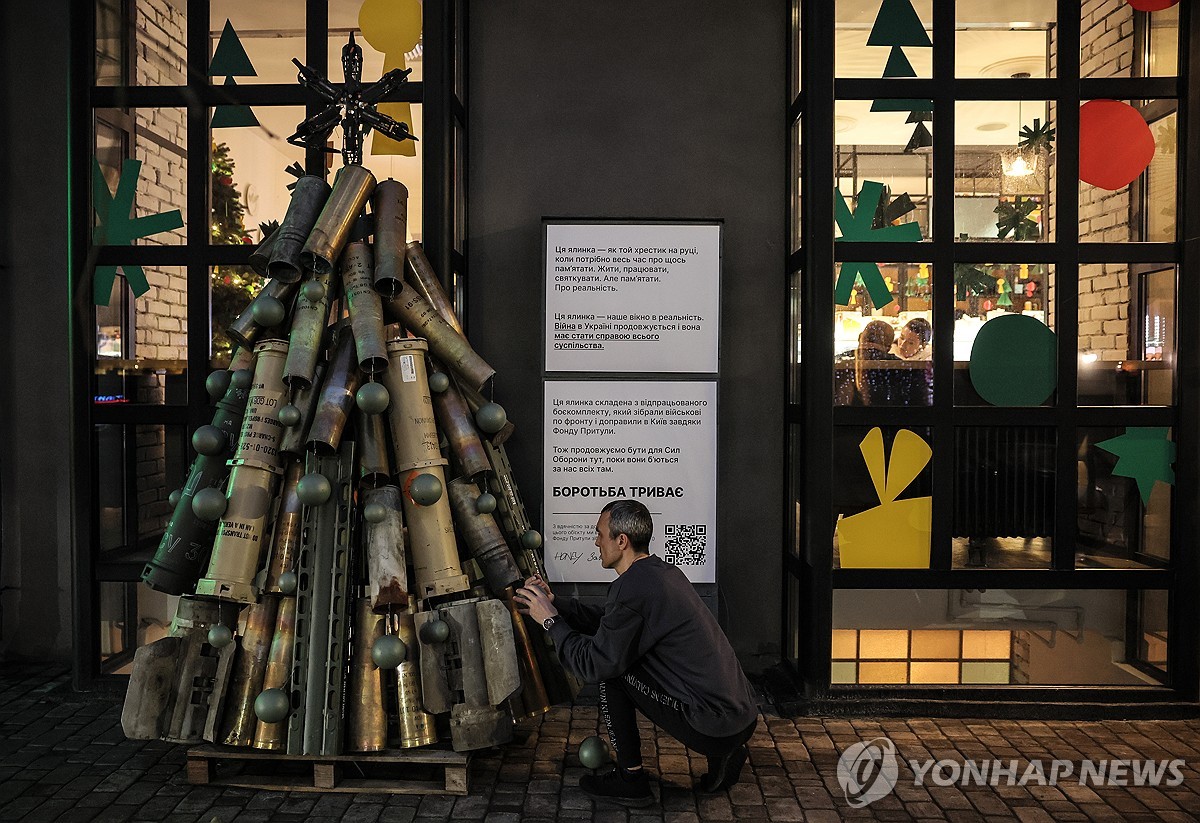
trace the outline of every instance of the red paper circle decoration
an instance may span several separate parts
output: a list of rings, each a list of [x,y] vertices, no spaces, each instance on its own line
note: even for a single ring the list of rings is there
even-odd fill
[[[1155,142],[1149,127],[1142,115],[1133,107],[1121,101],[1100,99],[1087,102],[1080,109],[1079,134],[1080,143],[1079,162],[1079,176],[1082,181],[1106,190],[1117,190],[1129,184],[1147,168],[1155,153]]]
[[[1177,4],[1180,0],[1127,0],[1128,4],[1136,10],[1144,12],[1150,12],[1161,11],[1171,7]]]

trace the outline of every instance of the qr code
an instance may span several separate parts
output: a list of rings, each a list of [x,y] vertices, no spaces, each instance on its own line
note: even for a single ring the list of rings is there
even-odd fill
[[[675,565],[703,565],[706,557],[707,539],[707,524],[666,524],[664,531],[664,542],[665,560]]]

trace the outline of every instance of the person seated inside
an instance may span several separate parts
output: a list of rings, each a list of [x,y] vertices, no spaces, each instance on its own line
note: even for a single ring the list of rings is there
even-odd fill
[[[901,329],[892,351],[901,359],[907,361],[922,361],[931,359],[930,341],[932,337],[932,328],[930,322],[922,317],[917,317],[908,321]]]
[[[894,368],[887,368],[884,364],[901,360],[891,352],[895,336],[893,327],[885,320],[873,320],[865,326],[860,334],[857,348],[838,355],[838,365],[853,363],[853,379],[844,379],[840,374],[835,386],[835,405],[905,405],[904,392],[907,383],[902,372]]]

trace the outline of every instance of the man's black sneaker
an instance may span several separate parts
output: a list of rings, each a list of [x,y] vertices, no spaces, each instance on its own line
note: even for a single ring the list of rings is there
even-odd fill
[[[630,772],[615,766],[611,769],[603,772],[583,775],[580,779],[580,788],[586,793],[594,798],[613,801],[626,805],[639,807],[654,804],[654,796],[650,788],[649,781],[644,769]]]
[[[696,787],[703,793],[709,794],[728,789],[737,783],[748,756],[748,748],[746,744],[742,744],[719,758],[708,757],[709,772],[701,777]]]

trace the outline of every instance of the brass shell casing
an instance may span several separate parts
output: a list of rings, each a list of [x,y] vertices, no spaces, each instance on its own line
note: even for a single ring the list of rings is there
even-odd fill
[[[411,748],[435,743],[437,739],[434,716],[424,710],[421,691],[420,646],[415,629],[413,611],[409,609],[398,613],[391,618],[397,634],[408,650],[408,655],[397,671],[397,695],[399,738],[398,745],[402,748]]]
[[[250,746],[254,741],[257,719],[254,712],[254,702],[261,691],[277,619],[278,599],[269,596],[243,610],[238,652],[225,703],[225,713],[217,743],[232,746]]]
[[[511,585],[521,581],[522,575],[499,527],[491,513],[477,512],[476,502],[481,493],[474,482],[461,477],[450,481],[446,490],[448,495],[455,522],[467,545],[468,551],[483,572],[489,589],[494,597],[500,598]]]
[[[307,241],[330,194],[330,187],[321,177],[306,175],[298,179],[293,189],[287,210],[278,230],[268,266],[268,272],[271,277],[286,283],[295,283],[301,279],[301,255]]]
[[[388,485],[366,491],[362,497],[364,506],[374,503],[382,506],[387,514],[379,523],[365,522],[363,539],[368,569],[368,600],[375,613],[385,613],[410,606],[410,596],[404,540],[403,495],[398,486]]]
[[[372,277],[373,257],[370,244],[360,241],[347,244],[340,261],[341,280],[353,329],[359,367],[368,374],[376,374],[388,368],[387,352],[384,342],[384,329],[382,307],[379,294],[375,291]]]
[[[361,383],[361,373],[355,360],[355,348],[352,330],[348,322],[343,321],[337,328],[337,338],[307,438],[307,447],[309,451],[320,456],[331,456],[337,453],[350,414],[355,405],[355,394]]]
[[[279,449],[285,455],[301,456],[307,453],[307,438],[320,399],[327,366],[325,362],[318,362],[314,371],[312,384],[292,391],[292,403],[301,411],[301,419],[295,426],[284,427]]]
[[[370,752],[384,750],[387,745],[387,718],[383,688],[384,674],[372,661],[372,645],[385,634],[385,619],[372,611],[369,598],[363,597],[355,601],[353,655],[350,665],[346,704],[348,718],[347,747],[349,751]]]
[[[279,585],[279,576],[285,572],[294,571],[297,552],[301,543],[302,509],[297,490],[299,482],[304,473],[304,458],[296,456],[287,456],[286,465],[280,499],[275,521],[270,558],[264,590],[268,594],[282,594]]]
[[[461,324],[446,293],[436,273],[424,252],[422,244],[418,241],[411,241],[405,245],[405,254],[409,282],[422,295],[444,320],[461,335],[463,331]]]
[[[272,278],[251,302],[226,329],[227,336],[243,348],[253,349],[265,329],[254,320],[253,311],[255,304],[269,297],[274,297],[284,304],[285,308],[290,307],[299,286],[298,282],[286,283]]]
[[[286,687],[291,674],[295,639],[297,600],[294,596],[286,596],[280,599],[274,632],[262,684],[262,690]],[[275,723],[257,721],[254,743],[255,748],[274,751],[286,750],[288,719]]]
[[[401,472],[414,467],[446,464],[439,447],[439,440],[428,382],[425,359],[428,348],[426,341],[414,338],[401,338],[388,342],[387,349],[391,364],[382,377],[391,399],[387,412],[392,441],[395,471]]]
[[[312,230],[309,234],[300,257],[303,266],[317,273],[328,273],[334,271],[334,265],[349,238],[354,224],[361,213],[376,185],[375,177],[361,165],[349,165],[341,168],[336,175],[333,188]]]
[[[356,409],[355,416],[356,439],[357,443],[356,456],[358,460],[358,484],[360,489],[376,488],[391,482],[391,463],[386,435],[387,423],[383,414],[368,414]]]
[[[452,380],[450,386],[444,391],[433,395],[432,400],[438,425],[449,445],[450,451],[463,474],[472,478],[491,470],[491,465],[468,406]]]
[[[406,282],[399,291],[383,303],[385,322],[399,322],[414,335],[428,340],[430,350],[435,357],[462,377],[470,387],[478,389],[495,374],[495,370],[475,352],[468,341],[446,321],[428,301]]]
[[[334,300],[338,279],[329,273],[316,275],[313,279],[324,288],[323,297],[315,303],[309,300],[301,289],[295,303],[289,337],[289,351],[283,375],[284,381],[293,391],[313,385],[316,367],[320,359],[327,334],[330,304]]]
[[[444,472],[441,465],[431,465],[401,473],[399,480],[403,495],[404,520],[407,525],[411,558],[415,580],[414,596],[421,599],[435,598],[469,590],[470,585],[461,568],[449,503],[445,492],[431,505],[423,506],[413,501],[408,491],[413,479],[422,472],[432,475],[446,488]]]
[[[372,200],[375,222],[374,237],[375,266],[373,275],[375,290],[384,295],[391,295],[400,289],[405,273],[405,244],[407,239],[408,189],[401,182],[390,179],[377,184]]]
[[[266,277],[268,276],[268,265],[270,260],[274,245],[279,236],[279,228],[265,237],[249,258],[249,262],[252,268],[260,275]]]

